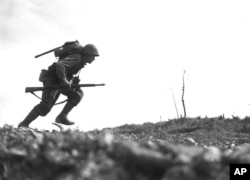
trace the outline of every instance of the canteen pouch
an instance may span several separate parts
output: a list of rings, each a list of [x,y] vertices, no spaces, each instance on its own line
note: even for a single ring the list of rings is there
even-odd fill
[[[48,73],[48,70],[42,69],[40,74],[39,79],[40,82],[44,82]]]

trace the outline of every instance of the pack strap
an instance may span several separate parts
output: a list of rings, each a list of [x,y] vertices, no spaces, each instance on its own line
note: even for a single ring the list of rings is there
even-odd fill
[[[60,102],[54,104],[54,105],[58,105],[64,103],[68,101],[68,99],[67,99],[65,100],[64,100]],[[36,93],[32,91],[31,94],[32,94],[39,99],[42,100],[41,96],[40,98],[37,94],[34,94]]]

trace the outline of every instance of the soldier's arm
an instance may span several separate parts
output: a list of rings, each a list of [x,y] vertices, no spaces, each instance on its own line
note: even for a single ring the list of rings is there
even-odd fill
[[[80,55],[76,55],[78,54],[74,55],[71,55],[56,63],[55,62],[56,72],[57,74],[59,79],[60,79],[62,83],[68,83],[67,80],[67,69],[75,66],[78,66],[81,60],[81,59]]]
[[[76,55],[71,55],[56,63],[55,64],[57,74],[59,78],[65,78],[67,74],[67,69],[75,66],[78,66],[81,60],[81,59],[80,55],[74,54]]]

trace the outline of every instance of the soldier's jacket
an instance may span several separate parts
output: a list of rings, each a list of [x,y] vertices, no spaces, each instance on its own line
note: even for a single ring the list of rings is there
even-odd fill
[[[81,69],[86,65],[86,62],[84,62],[81,56],[82,55],[76,54],[72,54],[61,60],[55,63],[54,63],[48,68],[49,72],[49,76],[57,76],[54,78],[58,78],[58,80],[65,78],[68,80],[71,80],[73,77],[73,75],[77,74],[80,70]]]

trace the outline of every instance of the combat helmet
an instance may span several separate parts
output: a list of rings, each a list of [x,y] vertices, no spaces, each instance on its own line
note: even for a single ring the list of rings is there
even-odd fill
[[[92,44],[88,44],[84,46],[82,50],[82,53],[81,54],[91,55],[95,56],[99,56],[99,53],[96,47]]]

